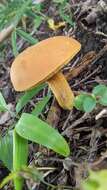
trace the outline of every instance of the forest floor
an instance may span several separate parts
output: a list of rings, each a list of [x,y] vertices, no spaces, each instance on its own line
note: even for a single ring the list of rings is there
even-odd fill
[[[75,109],[70,111],[62,110],[58,105],[55,98],[51,98],[46,108],[40,117],[59,130],[61,134],[63,134],[67,141],[70,147],[71,155],[65,159],[52,151],[32,143],[29,144],[29,165],[37,165],[40,167],[47,167],[47,172],[45,179],[48,183],[58,186],[58,189],[73,189],[80,188],[80,183],[82,178],[86,178],[88,174],[88,168],[95,170],[99,170],[107,167],[107,111],[106,107],[98,106],[90,113],[84,113]],[[69,84],[75,93],[79,93],[80,91],[89,92],[98,84],[102,84],[107,85],[107,2],[103,0],[89,0],[83,1],[69,0],[69,10],[72,14],[72,24],[67,23],[63,26],[54,31],[45,22],[41,24],[37,32],[32,35],[40,40],[42,40],[52,36],[63,35],[71,36],[78,40],[82,45],[82,49],[74,59],[70,63],[70,64],[63,69],[64,74],[69,76]],[[17,101],[21,93],[16,93],[12,86],[9,73],[11,64],[14,59],[9,38],[4,42],[5,50],[4,49],[5,59],[0,59],[0,88],[8,104],[14,109]],[[52,18],[58,24],[61,20],[58,10],[58,6],[52,1],[44,1],[44,14]],[[2,113],[0,119],[0,128],[2,135],[8,129],[12,122],[12,119]],[[45,190],[49,189],[45,183],[34,183],[31,181],[27,181],[25,187],[26,190],[31,187],[36,190]],[[44,96],[48,92],[45,88],[38,96],[33,98],[31,102],[23,110],[27,112],[32,109],[32,105]],[[0,167],[0,179],[3,179],[8,174],[8,170],[1,164]],[[22,50],[29,45],[21,40],[21,50]],[[9,186],[4,187],[4,189],[11,189],[11,182]],[[49,173],[48,168],[56,168]],[[30,31],[30,27],[26,30]]]

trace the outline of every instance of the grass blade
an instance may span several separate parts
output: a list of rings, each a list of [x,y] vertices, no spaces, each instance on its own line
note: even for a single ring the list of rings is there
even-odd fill
[[[43,110],[50,99],[51,97],[51,95],[46,95],[48,96],[45,96],[42,100],[38,102],[32,112],[33,115],[37,116],[41,115],[40,114]]]
[[[29,34],[20,29],[18,29],[17,28],[16,33],[25,40],[27,41],[32,45],[36,44],[37,42],[38,44],[38,40],[34,38]]]
[[[15,29],[12,33],[11,38],[12,45],[13,53],[15,57],[18,55],[18,51],[16,39],[16,31]]]
[[[45,84],[43,84],[39,86],[35,88],[32,88],[34,89],[28,91],[21,97],[20,98],[16,106],[16,109],[17,115],[25,105],[36,95],[47,85]]]
[[[20,171],[23,166],[26,166],[28,157],[28,141],[24,139],[16,133],[16,132],[14,129],[13,136],[13,171],[16,172]],[[22,190],[23,184],[24,181],[22,177],[19,176],[15,178],[14,181],[15,190]]]

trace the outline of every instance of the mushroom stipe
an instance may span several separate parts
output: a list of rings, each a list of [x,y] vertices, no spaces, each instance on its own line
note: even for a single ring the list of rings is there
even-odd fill
[[[79,51],[81,47],[81,44],[76,40],[70,37],[62,36],[55,36],[57,37],[52,37],[42,41],[37,44],[30,47],[29,47],[17,56],[13,63],[11,67],[10,74],[11,80],[14,87],[16,91],[24,91],[32,88],[44,82],[48,83],[59,104],[63,109],[67,109],[71,110],[73,106],[74,98],[73,92],[72,91],[69,85],[64,76],[60,71],[62,67],[69,63],[69,62]]]

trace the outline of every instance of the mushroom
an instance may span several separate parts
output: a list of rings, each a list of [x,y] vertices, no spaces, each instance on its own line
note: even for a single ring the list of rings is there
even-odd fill
[[[61,71],[60,71],[63,66],[69,63],[69,62],[79,51],[81,47],[80,43],[74,39],[70,37],[62,36],[55,36],[57,37],[52,37],[42,41],[37,44],[30,47],[29,47],[17,56],[13,63],[11,67],[10,74],[11,80],[14,87],[16,91],[24,91],[32,88],[44,82],[47,82],[49,86],[56,98],[60,106],[64,109],[72,110],[74,99],[74,95],[67,81]]]

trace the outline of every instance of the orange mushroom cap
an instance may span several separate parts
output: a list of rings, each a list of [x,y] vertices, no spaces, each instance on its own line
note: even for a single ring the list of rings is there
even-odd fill
[[[28,90],[29,89],[45,81],[46,81],[59,71],[62,67],[68,63],[79,51],[81,47],[80,43],[74,39],[70,37],[62,36],[58,36],[56,37],[52,37],[42,41],[37,44],[30,47],[29,47],[17,56],[12,65],[10,72],[11,80],[15,89],[15,90],[20,91]]]

